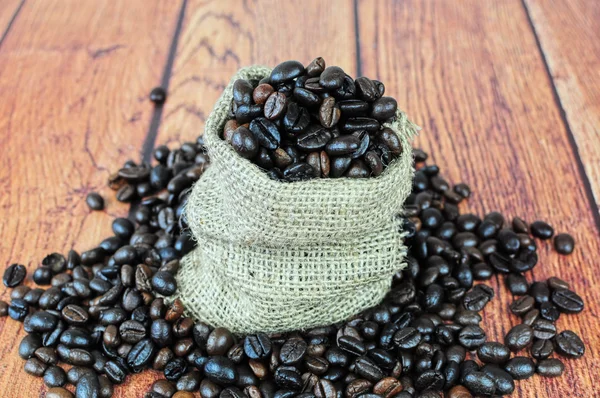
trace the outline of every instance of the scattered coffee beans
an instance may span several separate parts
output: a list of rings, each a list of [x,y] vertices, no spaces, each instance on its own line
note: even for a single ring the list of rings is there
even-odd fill
[[[88,205],[91,210],[103,210],[104,208],[104,199],[99,194],[95,192],[92,192],[87,195],[86,200],[87,205]]]
[[[382,127],[382,123],[389,122],[395,115],[398,106],[394,98],[382,96],[386,87],[380,82],[363,77],[353,79],[337,66],[326,67],[323,58],[316,58],[306,68],[298,61],[286,61],[275,67],[270,76],[256,83],[238,79],[233,86],[232,119],[225,124],[222,135],[240,156],[250,160],[265,170],[271,178],[292,182],[316,178],[337,178],[341,177],[364,178],[381,174],[386,166],[403,151],[399,138],[391,129]],[[468,196],[467,190],[463,187],[460,192]]]
[[[166,91],[161,87],[154,87],[156,88],[152,89],[149,95],[150,100],[156,104],[159,105],[164,103],[166,99]]]
[[[64,387],[67,383],[75,386],[75,397],[111,397],[114,384],[124,383],[130,375],[151,368],[162,372],[166,380],[155,381],[145,398],[187,398],[196,390],[205,398],[311,398],[382,398],[439,397],[442,391],[452,398],[511,394],[517,381],[537,373],[550,378],[563,374],[564,366],[552,353],[577,359],[586,352],[582,340],[572,331],[557,331],[555,324],[561,313],[572,314],[583,311],[584,301],[562,280],[555,277],[530,284],[523,274],[535,267],[538,261],[535,237],[549,239],[554,233],[549,225],[539,220],[530,225],[516,216],[509,225],[502,214],[494,212],[482,216],[461,213],[458,205],[472,194],[467,184],[450,185],[441,175],[438,165],[425,165],[428,155],[420,149],[413,150],[417,172],[402,217],[409,252],[406,269],[395,274],[391,291],[380,304],[340,324],[272,336],[261,333],[236,337],[226,329],[212,327],[185,317],[182,302],[162,299],[175,293],[179,260],[195,247],[182,214],[191,186],[203,173],[209,162],[201,137],[172,150],[162,145],[154,151],[155,165],[128,162],[108,180],[119,201],[136,201],[130,219],[118,218],[112,224],[113,235],[86,252],[50,253],[33,274],[33,281],[46,289],[19,286],[27,274],[24,266],[13,264],[4,272],[4,285],[14,288],[10,304],[0,301],[0,315],[22,321],[28,334],[18,346],[27,373],[43,378],[50,388],[46,397],[63,398],[74,396]],[[235,82],[233,117],[224,127],[223,136],[242,155],[268,171],[271,177],[291,181],[320,177],[366,177],[378,175],[402,150],[395,135],[380,124],[394,116],[396,102],[384,96],[384,85],[363,77],[353,80],[338,67],[327,67],[320,57],[305,67],[296,61],[283,62],[263,82]],[[488,341],[480,312],[496,295],[492,288],[480,283],[498,274],[505,275],[506,286],[517,298],[509,307],[522,321],[508,332],[503,343]],[[575,243],[569,235],[559,234],[554,241],[557,252],[570,253]],[[510,352],[528,348],[532,357],[512,356]],[[157,89],[153,101],[164,102],[164,91]],[[62,362],[73,366],[66,374],[58,365]],[[86,198],[91,208],[98,207],[96,199]],[[471,359],[475,351],[483,366]]]

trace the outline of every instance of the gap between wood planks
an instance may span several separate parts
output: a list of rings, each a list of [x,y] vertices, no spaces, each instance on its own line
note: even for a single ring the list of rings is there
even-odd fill
[[[600,210],[594,196],[591,184],[582,161],[576,141],[570,125],[566,116],[566,112],[563,105],[554,80],[552,76],[548,61],[545,53],[542,48],[541,43],[528,7],[525,0],[521,0],[521,3],[527,16],[528,22],[535,40],[538,51],[543,62],[545,71],[551,87],[554,101],[556,106],[559,111],[560,117],[567,133],[567,137],[574,155],[577,165],[578,172],[583,183],[590,209],[593,215],[597,231],[600,235]]]
[[[168,89],[175,57],[176,56],[179,37],[181,32],[188,0],[183,0],[177,21],[172,40],[167,59],[160,84],[167,94],[168,99]],[[141,155],[143,162],[150,162],[162,116],[163,104],[157,104],[154,109],[149,129],[142,146]],[[132,210],[138,206],[132,206]]]
[[[19,5],[16,9],[7,26],[4,32],[0,38],[0,48],[12,27],[14,22],[15,21],[23,6],[26,0],[22,0]]]

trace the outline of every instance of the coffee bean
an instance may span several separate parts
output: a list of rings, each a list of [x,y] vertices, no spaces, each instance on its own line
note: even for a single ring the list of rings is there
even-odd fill
[[[272,120],[277,119],[284,115],[286,110],[287,104],[287,98],[285,94],[278,92],[273,92],[268,98],[264,105],[264,115],[267,119]]]
[[[113,396],[114,390],[112,383],[110,381],[107,376],[103,375],[102,375],[98,377],[98,378],[100,386],[100,398],[109,398]]]
[[[553,343],[549,340],[542,340],[536,339],[531,347],[531,356],[536,359],[539,360],[548,358],[554,351]]]
[[[310,121],[310,117],[306,109],[297,105],[296,103],[290,103],[287,108],[287,111],[283,119],[283,125],[287,131],[294,134],[298,134],[306,130],[309,125]]]
[[[63,318],[68,324],[73,325],[83,325],[88,322],[89,318],[89,314],[87,312],[83,307],[73,304],[69,304],[63,308],[61,312]]]
[[[311,165],[302,162],[290,165],[283,172],[283,176],[285,180],[290,182],[307,180],[316,177],[316,171]]]
[[[130,369],[135,373],[139,372],[143,369],[149,364],[152,359],[155,352],[155,348],[154,344],[151,340],[146,338],[138,342],[131,350],[127,356],[127,364]],[[125,335],[121,332],[122,337]]]
[[[553,228],[547,223],[543,221],[536,221],[530,224],[531,234],[536,237],[544,240],[549,239],[553,236],[554,232]]]
[[[360,142],[356,137],[352,136],[342,136],[335,138],[331,139],[326,145],[325,150],[329,156],[339,156],[349,154],[357,150],[359,146]]]
[[[376,119],[364,117],[353,117],[348,119],[342,124],[341,128],[345,131],[365,130],[370,133],[376,133],[380,128],[380,123]]]
[[[166,296],[170,296],[174,294],[177,289],[177,283],[173,275],[168,272],[160,271],[153,275],[152,280],[152,286],[155,291],[161,294]]]
[[[274,91],[274,88],[270,84],[264,83],[265,84],[260,84],[254,89],[252,94],[252,98],[255,104],[259,105],[263,105]]]
[[[519,298],[511,303],[510,307],[512,312],[516,315],[522,316],[529,311],[534,308],[535,302],[534,298],[530,296],[526,295]]]
[[[355,372],[360,376],[372,382],[376,382],[383,378],[384,374],[383,372],[372,359],[362,356],[357,358],[354,364]]]
[[[554,339],[556,350],[560,355],[567,357],[578,358],[584,355],[585,351],[585,345],[576,333],[570,330],[566,330],[558,334]]]
[[[552,291],[551,298],[552,303],[562,312],[565,313],[578,313],[582,311],[584,307],[584,303],[580,296],[573,292],[569,290],[563,289]]]
[[[90,192],[86,197],[86,202],[88,206],[91,210],[95,210],[99,211],[104,209],[104,200],[101,195],[95,192]]]
[[[299,149],[306,152],[310,152],[322,149],[331,139],[331,133],[323,128],[312,128],[307,131],[299,135],[297,139],[297,145]],[[355,143],[355,147],[348,149],[348,153],[352,152],[358,148],[358,143],[354,137],[349,140]]]
[[[505,281],[509,290],[513,295],[517,296],[521,296],[526,294],[529,289],[529,286],[525,277],[520,274],[511,273],[506,277]]]
[[[56,387],[52,388],[49,388],[45,396],[47,398],[72,398],[74,397],[72,393],[68,390],[64,388],[60,387]]]
[[[385,121],[395,116],[397,108],[397,103],[395,99],[391,97],[381,97],[376,100],[372,103],[371,116],[376,119],[381,121]]]
[[[516,380],[521,380],[526,379],[530,377],[534,374],[535,370],[535,366],[533,362],[530,358],[517,356],[508,361],[505,366],[505,370]]]
[[[478,326],[470,325],[466,326],[459,332],[458,339],[461,345],[470,350],[477,348],[484,343],[486,339],[486,335],[484,331]]]
[[[306,353],[307,347],[307,343],[303,339],[299,338],[289,338],[282,346],[279,354],[279,358],[284,365],[293,365],[299,363],[303,358]]]
[[[573,253],[575,243],[574,238],[570,235],[565,233],[561,233],[554,237],[554,246],[556,251],[561,254],[566,255]]]
[[[42,333],[47,332],[52,330],[56,327],[58,322],[58,318],[54,315],[46,311],[39,311],[29,316],[25,319],[24,326],[24,330],[29,333]]]
[[[29,312],[29,305],[22,299],[13,299],[10,304],[8,308],[8,315],[13,319],[17,321],[24,321],[27,316]]]
[[[323,100],[319,109],[319,120],[322,126],[326,128],[330,128],[337,124],[341,116],[341,111],[339,107],[336,103],[335,98],[329,97]]]
[[[205,363],[204,370],[205,376],[211,381],[220,384],[226,385],[235,383],[238,377],[238,373],[233,362],[226,358],[221,356],[213,356]]]
[[[382,93],[380,93],[379,88],[375,82],[375,81],[369,79],[365,77],[360,77],[355,80],[357,92],[361,99],[368,102],[373,102],[377,99],[381,97]]]
[[[533,334],[535,338],[544,340],[548,340],[552,338],[556,335],[556,328],[554,324],[550,321],[543,319],[538,319],[531,325],[533,330]]]
[[[64,386],[67,382],[67,377],[65,371],[61,368],[57,366],[50,366],[45,372],[43,376],[44,382],[49,388],[56,387],[60,387]]]
[[[237,79],[233,85],[233,91],[232,93],[234,102],[238,105],[242,105],[244,104],[248,105],[252,104],[253,87],[247,80],[243,79]]]
[[[12,288],[21,284],[25,277],[27,272],[26,268],[20,264],[11,264],[5,271],[3,275],[3,282],[5,286]]]
[[[154,103],[158,105],[160,105],[164,103],[166,99],[166,90],[161,87],[156,87],[151,90],[151,91],[149,95],[149,99]]]
[[[515,388],[515,384],[513,379],[511,375],[500,367],[496,365],[485,365],[481,370],[485,375],[491,378],[494,382],[496,388],[495,390],[495,394],[504,395],[511,394]]]
[[[472,398],[472,395],[466,387],[459,385],[455,386],[450,389],[448,394],[448,398]]]
[[[303,74],[305,70],[303,65],[300,62],[291,60],[283,62],[275,67],[272,71],[269,80],[271,84],[278,84],[286,81],[291,80]]]
[[[270,121],[265,118],[260,117],[253,120],[250,124],[249,128],[252,133],[258,141],[259,145],[268,149],[272,150],[276,149],[279,145],[281,139],[280,134],[276,126]]]
[[[262,359],[268,357],[271,353],[272,349],[272,345],[271,341],[267,335],[263,333],[259,333],[255,335],[251,335],[246,337],[244,343],[244,351],[247,356],[252,359]]]
[[[319,81],[320,86],[328,90],[333,90],[341,87],[344,81],[345,75],[344,71],[340,68],[336,66],[329,66],[321,73]]]
[[[510,355],[510,351],[507,346],[497,342],[486,342],[480,346],[477,350],[478,357],[481,361],[485,363],[496,364],[500,364],[504,363],[509,359]]]
[[[533,339],[533,330],[531,326],[525,324],[521,324],[515,326],[509,331],[505,337],[505,345],[512,351],[516,352],[528,346],[532,343]]]
[[[40,361],[39,359],[35,358],[29,358],[25,363],[24,368],[25,372],[31,375],[38,377],[42,377],[47,368],[47,365]]]
[[[537,373],[545,377],[558,377],[562,375],[564,371],[564,364],[560,360],[553,358],[549,359],[544,359],[539,361],[536,368]]]

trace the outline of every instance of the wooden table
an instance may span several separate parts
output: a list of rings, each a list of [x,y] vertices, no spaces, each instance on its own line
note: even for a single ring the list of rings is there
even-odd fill
[[[54,251],[85,250],[109,235],[111,218],[128,214],[128,206],[117,203],[106,186],[107,176],[128,159],[149,161],[154,143],[193,141],[202,130],[208,113],[233,72],[242,66],[258,63],[272,65],[289,58],[306,62],[320,55],[354,75],[365,75],[385,81],[388,92],[423,130],[416,144],[429,152],[451,181],[469,183],[476,191],[464,209],[482,214],[493,209],[528,219],[547,219],[559,231],[569,231],[578,240],[574,254],[563,258],[542,243],[535,279],[558,275],[569,281],[586,301],[586,310],[579,316],[563,316],[558,323],[560,329],[572,329],[583,337],[588,349],[584,359],[568,361],[564,378],[519,381],[516,397],[600,397],[600,337],[599,201],[600,191],[600,2],[593,0],[406,0],[402,1],[340,0],[285,2],[273,0],[216,1],[201,0],[2,0],[0,6],[0,145],[0,261],[3,267],[21,261],[32,272],[46,254]],[[0,397],[36,397],[46,391],[41,381],[25,374],[16,348],[24,334],[21,324],[6,318],[0,320]],[[511,297],[496,279],[497,298],[486,308],[484,326],[493,339],[499,338],[518,320],[506,310]],[[117,389],[117,397],[141,397],[159,373],[130,377],[126,385]],[[106,212],[90,212],[83,201],[87,193],[96,189],[108,198]],[[155,85],[168,87],[169,97],[164,107],[155,109],[146,96]],[[9,300],[9,292],[2,290],[2,299]]]

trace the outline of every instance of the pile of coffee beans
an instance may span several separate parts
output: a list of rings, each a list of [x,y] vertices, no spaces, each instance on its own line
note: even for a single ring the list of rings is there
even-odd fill
[[[154,382],[146,398],[187,398],[198,390],[203,398],[377,398],[442,397],[460,398],[511,394],[516,381],[536,375],[559,377],[565,369],[560,357],[579,358],[586,348],[575,332],[556,330],[557,318],[581,312],[585,304],[567,282],[555,277],[530,283],[526,277],[538,262],[536,237],[549,240],[555,233],[551,226],[538,220],[530,225],[518,217],[509,221],[497,211],[485,215],[461,214],[459,204],[470,196],[471,190],[465,183],[452,186],[443,178],[437,165],[426,164],[427,154],[418,149],[413,151],[417,170],[403,218],[409,249],[406,268],[395,275],[391,291],[381,304],[339,324],[284,334],[237,336],[220,327],[213,327],[186,317],[180,300],[167,300],[175,291],[180,258],[194,248],[182,211],[192,185],[210,164],[201,137],[174,150],[161,146],[154,151],[155,165],[128,162],[108,180],[120,201],[132,201],[131,219],[117,218],[112,223],[113,234],[86,252],[50,253],[33,273],[33,281],[41,287],[31,288],[21,284],[26,278],[26,267],[16,264],[6,268],[3,283],[12,289],[10,304],[0,301],[0,314],[23,322],[27,335],[20,343],[19,354],[25,361],[24,372],[42,378],[49,389],[46,398],[85,397],[111,397],[114,385],[124,383],[131,375],[150,368],[163,372],[165,379]],[[509,308],[520,320],[500,342],[488,341],[480,312],[495,296],[494,290],[482,282],[500,274],[515,299]],[[572,253],[575,243],[571,235],[559,234],[553,242],[559,253]],[[323,76],[325,67],[316,61],[294,78],[315,74]],[[87,200],[90,207],[100,209],[101,200],[95,194]],[[276,87],[296,87],[287,76]]]
[[[341,177],[362,178],[379,176],[392,160],[402,153],[402,146],[397,136],[391,129],[382,127],[382,123],[388,122],[394,118],[398,105],[394,98],[383,96],[386,87],[381,82],[364,77],[353,79],[337,66],[327,66],[320,56],[305,67],[298,61],[286,61],[276,66],[270,75],[257,82],[240,79],[234,82],[231,118],[224,126],[222,138],[231,144],[237,153],[265,170],[270,177],[277,180],[298,181],[316,178],[337,178]]]

